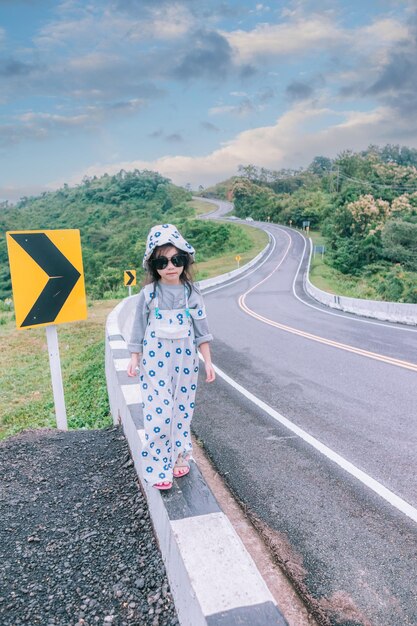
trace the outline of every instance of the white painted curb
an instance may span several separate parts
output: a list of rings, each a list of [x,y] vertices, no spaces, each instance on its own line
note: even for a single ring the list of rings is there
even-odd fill
[[[181,626],[288,626],[255,564],[228,519],[222,511],[203,478],[196,464],[192,461],[190,474],[176,482],[170,491],[162,492],[148,486],[142,477],[141,466],[142,440],[144,436],[140,387],[137,379],[127,377],[126,367],[129,357],[125,335],[138,295],[120,301],[107,318],[105,344],[105,364],[107,384],[111,412],[115,424],[121,423],[130,448],[136,471],[147,499],[150,514],[166,569]],[[261,254],[245,266],[215,279],[200,282],[203,289],[226,281],[244,272],[266,254],[269,248],[269,243]]]
[[[309,278],[311,262],[313,250],[313,244],[310,237],[310,248],[309,259],[304,281],[304,289],[314,299],[328,307],[355,314],[361,316],[380,320],[400,323],[412,325],[417,325],[417,304],[378,301],[354,298],[332,294],[322,290],[313,285]]]

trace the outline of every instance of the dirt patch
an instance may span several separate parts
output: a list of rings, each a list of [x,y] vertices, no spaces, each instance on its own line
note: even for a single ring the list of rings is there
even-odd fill
[[[373,626],[362,613],[358,609],[348,594],[343,591],[337,591],[328,598],[325,598],[320,601],[323,610],[330,614],[332,617],[338,621],[348,622],[354,624],[359,624],[362,626]]]

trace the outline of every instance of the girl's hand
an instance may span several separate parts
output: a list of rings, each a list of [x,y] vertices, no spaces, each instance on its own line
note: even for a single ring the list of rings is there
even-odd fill
[[[214,381],[216,376],[215,373],[213,366],[211,363],[205,363],[206,377],[206,382],[208,382],[209,383]]]
[[[129,377],[133,377],[137,376],[137,368],[139,360],[140,355],[136,353],[132,353],[130,361],[127,367],[127,373]]]

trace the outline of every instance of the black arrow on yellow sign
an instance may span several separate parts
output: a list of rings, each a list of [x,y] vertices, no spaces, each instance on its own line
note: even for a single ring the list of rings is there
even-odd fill
[[[127,270],[125,272],[129,277],[128,281],[127,279],[126,286],[127,286],[131,285],[134,281],[136,277],[131,271]]]
[[[21,325],[21,327],[39,324],[50,323],[54,321],[81,275],[78,271],[44,233],[24,233],[10,235],[48,275],[49,279],[41,293]]]

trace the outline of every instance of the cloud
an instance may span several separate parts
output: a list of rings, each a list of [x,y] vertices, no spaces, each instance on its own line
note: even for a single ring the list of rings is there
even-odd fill
[[[146,77],[152,74],[153,61],[143,56],[139,59],[134,55],[122,57],[105,52],[92,52],[85,54],[78,54],[69,58],[53,58],[41,65],[22,63],[9,63],[0,65],[0,76],[3,80],[3,92],[11,99],[34,96],[54,96],[64,100],[70,98],[89,103],[98,101],[129,100],[139,99],[146,100],[161,98],[164,94],[164,90]]]
[[[307,99],[312,95],[314,91],[312,87],[308,84],[297,81],[294,81],[288,85],[286,89],[286,93],[290,100],[294,101]]]
[[[210,0],[158,0],[157,3],[153,0],[113,0],[109,3],[113,10],[132,16],[136,16],[155,7],[155,3],[164,10],[171,5],[186,7],[187,10],[196,18],[204,22],[211,21],[216,21],[221,18],[236,18],[247,15],[247,7],[238,2],[229,2],[222,0],[214,2]]]
[[[172,179],[174,183],[182,185],[190,182],[196,187],[200,184],[209,185],[236,174],[239,164],[252,163],[272,169],[305,166],[318,154],[333,157],[339,152],[346,149],[359,150],[366,148],[370,143],[392,142],[403,132],[408,132],[409,143],[417,143],[417,122],[411,130],[409,125],[398,119],[394,111],[388,107],[378,107],[372,111],[362,112],[354,111],[336,112],[323,107],[319,108],[303,103],[298,103],[282,115],[274,125],[256,128],[244,131],[218,149],[206,155],[194,157],[178,155],[165,156],[152,161],[141,160],[103,165],[96,164],[77,176],[73,182],[79,182],[83,175],[100,175],[106,172],[110,174],[115,173],[122,169],[147,169],[156,170]],[[329,113],[340,118],[340,121],[317,131],[317,122],[324,120]]]
[[[251,96],[250,96],[245,92],[231,92],[230,95],[236,97],[243,96],[238,104],[219,104],[209,109],[209,115],[232,115],[240,117],[245,117],[254,113],[258,113],[266,108],[267,104],[275,95],[274,89],[267,87]]]
[[[164,135],[162,129],[158,129],[148,134],[148,137],[154,139],[159,138]]]
[[[111,113],[115,112],[124,116],[130,114],[134,114],[145,106],[146,106],[146,102],[144,99],[136,98],[131,100],[123,101],[113,102],[103,109]]]
[[[40,69],[40,66],[32,64],[25,63],[13,58],[7,59],[0,59],[0,77],[4,77],[9,79],[18,76],[26,76]]]
[[[392,18],[383,17],[375,20],[370,24],[359,28],[357,37],[358,41],[362,40],[364,44],[368,46],[376,43],[379,45],[383,43],[395,43],[399,41],[408,39],[410,34],[409,28],[407,25]]]
[[[260,59],[269,59],[276,56],[286,56],[299,54],[311,49],[320,50],[339,45],[347,38],[346,32],[341,29],[326,15],[302,17],[275,24],[260,24],[250,31],[237,30],[230,32],[221,31],[223,35],[227,40],[232,48],[239,63],[251,63]]]
[[[359,60],[360,65],[356,73],[351,76],[347,76],[346,84],[341,87],[340,94],[345,97],[360,97],[368,99],[371,97],[379,102],[396,110],[399,115],[411,117],[417,113],[417,92],[416,88],[417,80],[417,13],[415,12],[408,24],[394,27],[393,20],[381,20],[368,27],[369,32],[377,32],[389,43],[383,50],[383,55],[371,57],[374,63],[369,62],[365,65],[363,58]]]
[[[44,141],[52,135],[60,134],[64,134],[69,131],[87,128],[91,130],[98,120],[96,115],[86,113],[77,115],[62,115],[47,113],[40,113],[28,112],[17,117],[15,122],[0,126],[0,147],[8,147],[22,142],[27,140]]]
[[[209,115],[218,115],[229,114],[234,115],[240,117],[244,117],[249,115],[257,111],[258,107],[253,103],[251,99],[246,97],[237,105],[221,105],[213,107],[209,109]]]
[[[232,51],[225,37],[213,31],[198,30],[194,35],[192,39],[188,41],[186,51],[181,60],[172,72],[173,76],[182,80],[187,80],[193,78],[200,78],[219,79],[224,77],[229,71],[232,65]]]
[[[260,104],[264,104],[268,102],[275,97],[275,91],[271,87],[267,87],[265,88],[259,92],[258,97]]]
[[[18,117],[25,124],[34,126],[40,123],[46,127],[49,126],[56,126],[68,128],[69,127],[71,128],[75,126],[84,125],[89,116],[86,114],[68,116],[48,113],[40,113],[28,112]]]
[[[170,143],[181,143],[183,142],[183,138],[181,134],[177,133],[173,133],[166,136],[166,141]]]
[[[14,185],[6,185],[0,187],[0,202],[7,201],[13,203],[17,201],[22,197],[39,196],[41,193],[55,190],[57,187],[54,185],[50,187],[46,185],[34,184],[30,185],[20,184],[18,186]]]
[[[201,125],[202,128],[210,132],[219,132],[220,130],[216,125],[210,122],[206,121],[202,121],[200,125]]]
[[[235,63],[254,67],[254,64],[274,62],[278,58],[289,58],[293,60],[309,52],[314,53],[325,52],[329,54],[341,51],[350,53],[346,59],[356,58],[359,54],[371,57],[373,64],[382,62],[390,45],[408,37],[408,26],[392,17],[381,17],[364,26],[347,28],[340,25],[335,18],[334,11],[322,9],[306,15],[304,3],[295,9],[282,12],[282,20],[278,23],[260,23],[250,30],[221,31],[233,50]]]
[[[254,65],[250,64],[245,64],[240,68],[239,73],[239,77],[244,80],[249,79],[258,73],[257,69]]]
[[[161,7],[159,2],[159,7],[152,6],[146,19],[140,19],[132,25],[127,34],[133,40],[137,39],[150,38],[164,40],[174,40],[184,36],[195,26],[195,20],[192,15],[185,6],[178,3],[170,3]]]
[[[63,49],[67,46],[76,44],[83,49],[117,47],[146,40],[174,40],[185,35],[194,25],[195,20],[183,4],[172,2],[162,7],[160,1],[157,6],[142,3],[139,9],[132,16],[109,6],[108,3],[93,3],[71,2],[63,4],[58,14],[58,19],[51,20],[42,27],[34,39],[35,44],[42,49]]]
[[[123,117],[134,114],[144,106],[144,101],[137,99],[126,101],[119,101],[99,106],[91,106],[83,107],[77,114],[67,114],[29,111],[14,117],[12,123],[0,125],[0,146],[5,147],[17,144],[27,140],[44,140],[52,136],[73,132],[96,131],[106,119],[113,119],[119,115]]]
[[[28,125],[24,124],[8,123],[10,124],[4,124],[0,126],[0,148],[7,148],[22,142],[22,141],[35,139],[36,140],[41,140],[45,138],[47,134],[42,128],[36,128],[29,124]]]
[[[116,11],[119,11],[136,15],[143,9],[149,9],[155,6],[155,0],[114,0],[110,3]],[[172,4],[172,0],[158,0],[158,4],[163,7],[168,6]]]
[[[232,173],[236,173],[238,165],[249,161],[262,165],[276,163],[284,159],[285,153],[282,147],[282,142],[276,140],[280,136],[286,136],[288,142],[293,130],[297,125],[300,114],[295,111],[289,113],[278,120],[276,125],[271,127],[263,127],[242,132],[234,139],[208,155],[199,157],[173,156],[166,156],[151,162],[139,161],[133,162],[141,168],[148,167],[163,172],[179,184],[184,184],[190,180],[198,184],[208,184],[225,178]],[[112,171],[119,171],[120,164],[112,166]],[[97,169],[91,168],[89,172]],[[103,169],[109,171],[108,167]]]
[[[171,133],[165,133],[162,129],[158,129],[148,134],[148,137],[152,139],[162,139],[168,143],[172,143],[173,144],[178,143],[182,143],[184,140],[183,136],[179,132]]]
[[[271,8],[267,5],[265,5],[261,3],[258,3],[254,6],[256,7],[248,12],[251,13],[260,13],[267,12],[271,11]]]

